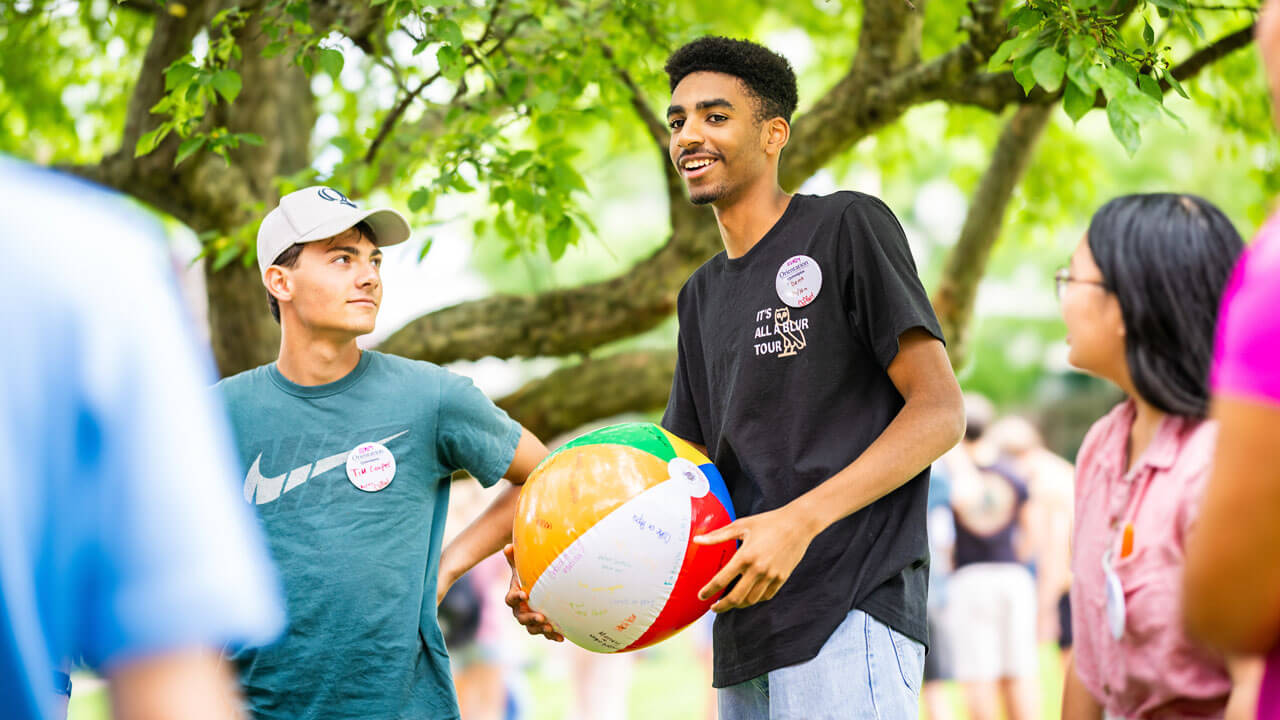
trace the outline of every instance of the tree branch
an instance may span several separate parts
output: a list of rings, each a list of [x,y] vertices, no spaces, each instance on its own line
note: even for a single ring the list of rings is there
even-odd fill
[[[869,12],[864,21],[872,24],[862,29],[859,56],[848,73],[795,122],[792,139],[780,170],[780,182],[787,189],[796,187],[838,154],[851,147],[864,137],[898,118],[912,105],[937,98],[949,88],[961,84],[969,74],[990,56],[1006,35],[998,14],[1000,4],[994,0],[970,0],[970,17],[963,23],[970,36],[965,42],[926,64],[914,63],[896,72],[878,73],[871,60],[879,58],[884,62],[895,62],[905,51],[897,47],[878,47],[873,37],[889,24],[906,22],[905,11],[884,4],[901,0],[882,0],[880,12]]]
[[[1008,204],[1033,155],[1035,145],[1048,121],[1053,105],[1029,104],[1020,107],[1008,121],[997,143],[989,165],[982,178],[969,207],[959,239],[949,255],[942,276],[943,280],[933,297],[933,304],[948,343],[948,353],[954,367],[960,367],[966,354],[966,332],[972,312],[978,285],[985,272],[990,252],[998,238]]]
[[[670,390],[675,358],[674,350],[620,353],[599,359],[591,359],[556,370],[544,378],[530,382],[519,390],[495,403],[538,437],[546,439],[574,430],[593,420],[629,412],[647,412],[665,407]]]
[[[1191,79],[1205,68],[1234,51],[1247,46],[1253,42],[1256,22],[1220,38],[1209,45],[1197,51],[1171,70],[1174,77],[1180,81]],[[1162,82],[1162,87],[1167,88],[1167,83]]]
[[[475,359],[487,356],[508,357],[555,356],[587,352],[603,344],[642,332],[657,326],[674,311],[676,296],[686,277],[721,246],[715,224],[703,220],[695,225],[676,216],[684,227],[677,227],[664,247],[617,278],[572,288],[555,290],[533,295],[496,295],[439,310],[412,321],[379,345],[382,351],[441,364],[462,359]]]

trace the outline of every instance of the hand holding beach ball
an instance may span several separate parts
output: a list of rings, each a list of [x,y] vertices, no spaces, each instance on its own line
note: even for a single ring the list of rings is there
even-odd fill
[[[692,446],[650,423],[609,426],[586,434],[560,447],[533,471],[521,490],[514,530],[514,568],[521,587],[529,593],[529,605],[544,615],[560,634],[585,649],[603,653],[628,651],[658,643],[691,623],[707,611],[717,598],[698,600],[697,593],[723,568],[737,547],[734,539],[712,545],[696,545],[691,538],[726,526],[735,518],[726,486],[712,463]]]

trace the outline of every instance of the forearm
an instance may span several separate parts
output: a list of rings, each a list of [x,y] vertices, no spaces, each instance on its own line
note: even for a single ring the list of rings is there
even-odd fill
[[[1228,671],[1232,681],[1232,687],[1224,717],[1225,720],[1253,720],[1257,715],[1257,703],[1264,671],[1264,662],[1260,656],[1232,656],[1227,658]]]
[[[963,432],[963,416],[954,403],[945,398],[934,400],[922,398],[908,400],[895,418],[876,440],[852,463],[814,489],[804,494],[787,506],[796,511],[796,516],[807,522],[815,535],[839,520],[863,508],[909,481],[955,445]]]
[[[1062,720],[1101,720],[1103,716],[1103,708],[1088,690],[1080,679],[1075,669],[1074,658],[1066,672],[1063,695]]]
[[[441,575],[451,583],[487,557],[499,551],[511,540],[516,508],[521,488],[503,481],[506,486],[492,503],[474,520],[455,537],[443,551],[441,557]]]
[[[193,720],[237,720],[242,717],[240,696],[229,665],[213,650],[190,649],[172,652],[127,663],[108,672],[114,716],[120,720],[164,720],[170,718],[189,718]]]

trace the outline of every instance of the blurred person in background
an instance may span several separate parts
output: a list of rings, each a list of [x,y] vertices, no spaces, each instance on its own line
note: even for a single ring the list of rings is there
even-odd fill
[[[523,716],[519,690],[520,679],[512,657],[513,648],[503,637],[507,625],[508,608],[503,601],[511,571],[501,555],[494,554],[479,563],[453,585],[440,603],[438,614],[447,647],[462,720],[516,720]],[[444,539],[447,545],[468,525],[483,513],[493,494],[473,482],[460,482],[457,476],[452,486]]]
[[[1220,315],[1212,381],[1214,395],[1211,415],[1219,424],[1218,442],[1199,524],[1188,546],[1185,582],[1186,620],[1193,634],[1225,652],[1268,654],[1257,704],[1257,717],[1266,720],[1280,718],[1280,578],[1280,564],[1273,555],[1280,546],[1280,378],[1280,232],[1280,214],[1271,215],[1235,269],[1224,296]],[[1258,19],[1257,40],[1270,85],[1275,118],[1280,121],[1280,1],[1268,0]]]
[[[1027,418],[1011,415],[998,420],[988,429],[988,437],[1009,460],[1017,473],[1027,481],[1029,497],[1028,506],[1031,557],[1034,565],[1037,591],[1037,625],[1039,642],[1055,642],[1060,650],[1061,672],[1066,669],[1071,643],[1070,606],[1069,602],[1071,525],[1073,506],[1074,468],[1071,463],[1046,448],[1037,428]]]
[[[1036,638],[1036,596],[1033,578],[1025,563],[1031,551],[1026,484],[985,434],[996,413],[987,398],[969,392],[965,397],[966,427],[963,441],[943,458],[951,479],[951,503],[955,518],[954,571],[948,583],[948,624],[954,644],[955,674],[964,691],[970,720],[993,720],[1002,714],[1011,720],[1030,720],[1038,715],[1038,668]]]
[[[1079,451],[1076,476],[1071,601],[1075,645],[1064,691],[1063,718],[1096,720],[1105,716],[1131,718],[1250,717],[1256,694],[1256,659],[1228,659],[1195,643],[1182,629],[1181,592],[1185,543],[1197,519],[1215,443],[1216,424],[1205,419],[1216,313],[1228,276],[1244,245],[1229,219],[1213,204],[1190,194],[1125,195],[1108,202],[1093,216],[1087,232],[1056,280],[1073,366],[1114,383],[1129,397],[1091,427]]]
[[[218,657],[225,644],[268,643],[285,622],[279,590],[255,521],[240,500],[224,416],[208,387],[213,378],[212,363],[198,347],[179,297],[160,224],[122,198],[83,182],[0,157],[0,194],[7,200],[1,213],[8,253],[0,284],[8,344],[0,364],[0,624],[0,714],[8,720],[64,717],[70,686],[65,670],[81,659],[109,680],[115,720],[239,718],[241,702],[232,675]]]
[[[934,462],[931,472],[927,504],[927,529],[930,555],[927,612],[930,645],[924,664],[924,679],[922,687],[922,703],[928,720],[949,720],[953,715],[946,693],[947,682],[954,679],[953,645],[946,620],[947,581],[953,569],[953,554],[955,538],[954,515],[950,505],[951,486],[950,475],[944,462]]]

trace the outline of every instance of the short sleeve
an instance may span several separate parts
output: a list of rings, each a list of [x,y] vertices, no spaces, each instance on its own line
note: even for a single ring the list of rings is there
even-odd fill
[[[1239,263],[1225,292],[1219,323],[1212,385],[1216,393],[1248,397],[1270,403],[1280,403],[1280,313],[1275,312],[1280,303],[1280,252],[1280,223],[1274,218],[1263,230]]]
[[[661,423],[663,427],[676,436],[693,443],[705,446],[705,439],[699,422],[689,375],[690,358],[686,348],[685,334],[682,329],[677,346],[677,356],[670,395]]]
[[[106,243],[126,267],[81,268],[100,277],[115,277],[108,293],[87,288],[76,298],[84,346],[75,381],[81,407],[77,432],[89,445],[81,444],[83,471],[94,480],[92,491],[79,498],[64,496],[66,518],[94,518],[93,527],[86,527],[78,568],[83,577],[77,615],[83,623],[74,648],[96,667],[108,666],[137,656],[179,648],[260,645],[271,641],[285,626],[280,588],[255,516],[241,498],[236,463],[223,408],[210,385],[215,375],[208,357],[197,345],[174,284],[167,256],[157,246],[134,252],[139,244]],[[91,496],[97,507],[86,506]]]
[[[904,233],[895,216],[883,202],[870,196],[860,195],[845,209],[842,221],[843,239],[847,244],[849,255],[848,275],[844,285],[846,306],[856,330],[872,350],[881,367],[887,369],[897,354],[899,337],[909,329],[920,327],[939,340],[943,340],[943,335],[929,299],[921,283]]]
[[[468,378],[448,372],[441,384],[438,426],[437,452],[442,463],[450,470],[465,470],[472,474],[485,488],[497,483],[509,469],[522,433],[521,426],[490,401]]]

